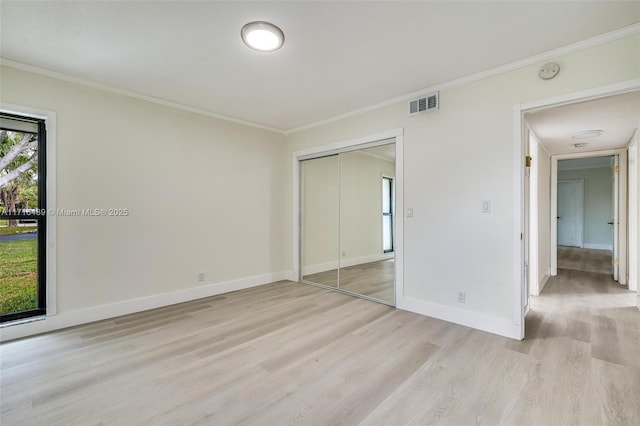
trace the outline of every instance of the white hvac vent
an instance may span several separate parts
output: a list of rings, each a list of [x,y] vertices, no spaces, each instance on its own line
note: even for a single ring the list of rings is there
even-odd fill
[[[420,98],[409,101],[409,116],[414,115],[425,112],[431,112],[439,109],[439,91]]]

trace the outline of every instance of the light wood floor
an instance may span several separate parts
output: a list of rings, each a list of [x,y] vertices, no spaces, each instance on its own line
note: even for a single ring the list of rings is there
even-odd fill
[[[626,303],[625,293],[597,274],[563,271],[549,283],[542,296],[534,300],[526,324],[528,340],[519,342],[308,285],[282,282],[7,343],[0,346],[1,425],[175,425],[202,424],[293,425],[297,424],[344,425],[367,424],[392,425],[461,425],[474,424],[497,425],[640,425],[640,312]]]
[[[395,263],[394,259],[372,262],[341,268],[339,279],[339,288],[388,302],[393,304],[395,300],[394,291],[395,291],[394,282]],[[335,269],[314,274],[303,276],[306,281],[327,285],[333,287],[338,287],[338,271]]]

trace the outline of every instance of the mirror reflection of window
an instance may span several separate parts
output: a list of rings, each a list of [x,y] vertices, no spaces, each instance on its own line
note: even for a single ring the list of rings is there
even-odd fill
[[[393,208],[392,208],[394,199],[393,188],[393,178],[384,176],[382,180],[382,226],[383,248],[383,252],[386,253],[393,252]]]
[[[301,161],[301,221],[302,247],[301,261],[302,281],[335,289],[388,304],[395,304],[394,226],[395,194],[394,188],[395,172],[395,143],[348,151],[334,155]]]

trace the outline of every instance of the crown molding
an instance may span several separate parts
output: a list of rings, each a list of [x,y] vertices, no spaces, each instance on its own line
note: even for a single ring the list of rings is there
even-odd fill
[[[331,123],[406,101],[433,92],[452,88],[515,70],[579,51],[640,33],[640,22],[622,28],[554,49],[503,65],[432,86],[384,101],[359,109],[292,129],[283,132],[287,135]]]
[[[448,89],[491,77],[582,50],[603,44],[640,33],[640,22],[625,27],[558,48],[503,65],[442,83],[380,102],[372,105],[329,118],[291,129],[286,130],[271,127],[202,109],[186,105],[176,102],[123,89],[40,67],[0,57],[0,65],[101,90],[201,115],[250,127],[286,135],[328,124],[412,99],[426,93]]]
[[[0,65],[5,67],[12,68],[31,73],[61,80],[80,85],[85,86],[128,97],[188,112],[246,126],[277,133],[284,134],[283,130],[228,116],[199,108],[193,107],[169,100],[143,94],[129,90],[119,88],[105,84],[77,77],[67,74],[20,62],[0,57]]]

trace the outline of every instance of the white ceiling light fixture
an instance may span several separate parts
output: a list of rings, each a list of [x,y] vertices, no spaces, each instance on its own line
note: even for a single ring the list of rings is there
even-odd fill
[[[573,133],[570,138],[577,139],[584,139],[597,137],[601,135],[602,135],[603,131],[601,130],[584,130],[586,131],[581,131]]]
[[[252,49],[262,52],[272,52],[281,48],[284,42],[284,34],[280,28],[268,22],[262,21],[255,21],[245,24],[241,30],[241,36],[244,43]]]

